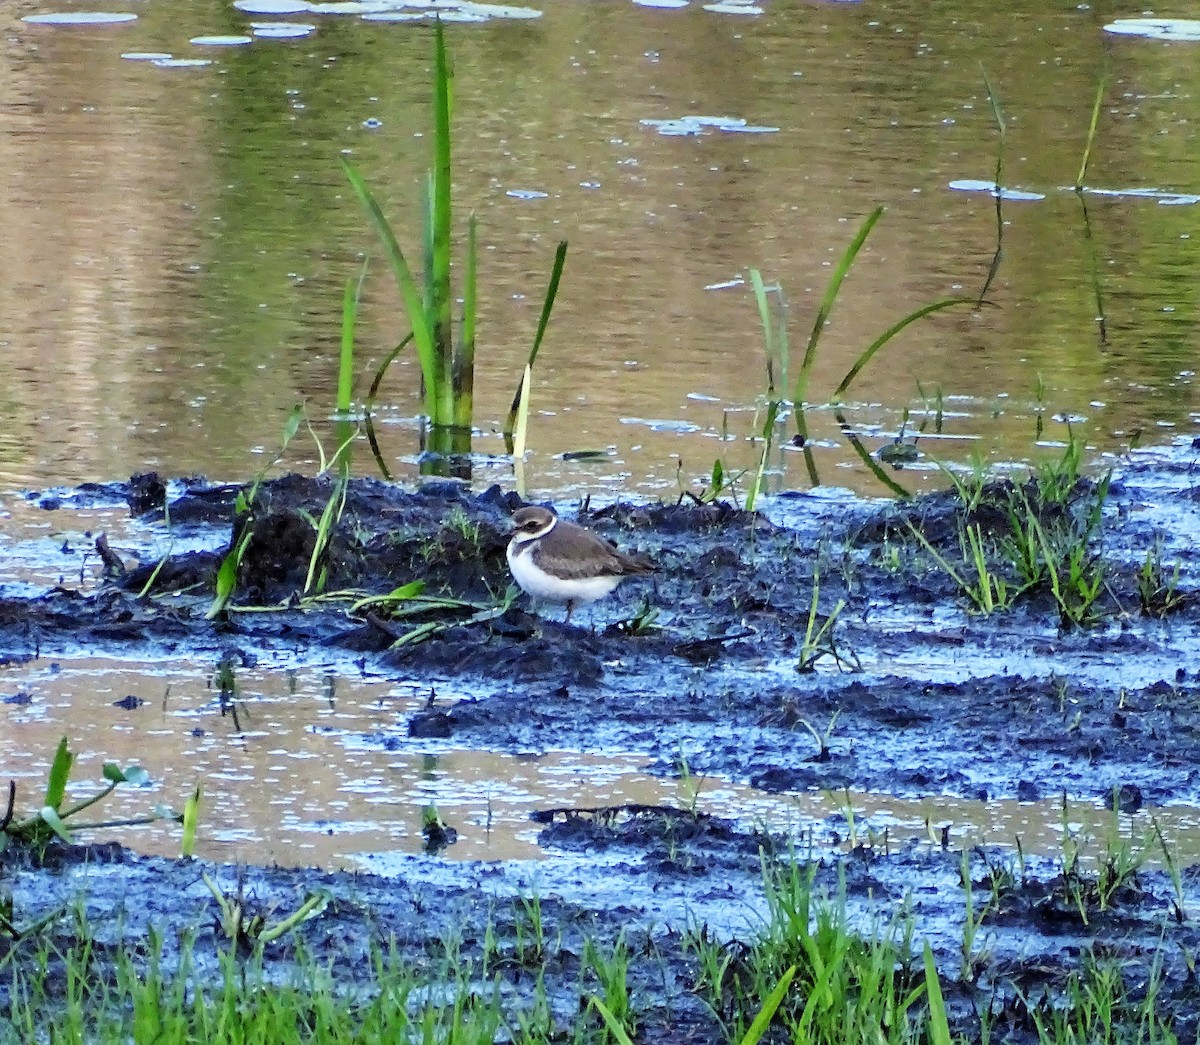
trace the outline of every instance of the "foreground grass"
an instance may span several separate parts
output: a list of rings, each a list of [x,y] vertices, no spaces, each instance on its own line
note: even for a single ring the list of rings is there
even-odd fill
[[[1017,967],[1008,972],[1024,986],[995,979],[984,989],[977,975],[984,963],[976,934],[999,897],[1022,884],[1014,878],[988,888],[990,899],[975,907],[968,888],[963,970],[958,980],[940,979],[920,932],[953,929],[945,923],[921,926],[907,903],[887,921],[856,922],[843,885],[827,893],[816,886],[817,863],[763,861],[766,913],[762,929],[748,942],[716,939],[701,927],[682,939],[589,935],[578,945],[549,926],[536,896],[515,901],[512,919],[489,919],[481,939],[367,940],[341,934],[332,952],[302,942],[259,947],[236,946],[206,925],[169,942],[160,935],[101,942],[78,907],[56,925],[25,936],[0,934],[0,1045],[41,1041],[101,1045],[192,1042],[208,1045],[411,1042],[427,1045],[486,1045],[498,1041],[530,1045],[617,1045],[668,1040],[706,1045],[774,1043],[949,1044],[953,1042],[1140,1043],[1169,1045],[1178,1040],[1169,1013],[1181,1000],[1177,989],[1164,1001],[1166,951],[1136,969],[1085,948],[1076,965],[1046,976]]]

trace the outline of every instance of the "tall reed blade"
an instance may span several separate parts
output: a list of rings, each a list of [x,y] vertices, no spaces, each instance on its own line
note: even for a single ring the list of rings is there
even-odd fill
[[[559,243],[535,337],[526,365],[527,369],[531,370],[540,348],[554,304],[567,255],[568,243],[564,240]],[[503,429],[506,446],[511,454],[513,451],[513,432],[516,421],[525,378],[523,374],[515,393]]]
[[[1109,78],[1107,72],[1101,79],[1098,85],[1090,121],[1087,137],[1079,171],[1074,186],[1075,192],[1082,192],[1092,149],[1097,134],[1098,122],[1103,101],[1108,85]]]
[[[930,314],[957,305],[977,306],[978,302],[974,298],[956,298],[943,299],[916,309],[891,326],[870,344],[859,356],[833,393],[832,402],[838,403],[849,386],[861,371],[881,348],[912,323]]]
[[[953,1040],[950,1032],[945,1004],[938,974],[930,945],[926,942],[923,949],[923,959],[925,974],[925,987],[930,1015],[929,1036],[930,1045],[952,1045]]]
[[[807,434],[802,406],[805,400],[809,376],[815,361],[816,349],[828,317],[831,312],[843,281],[870,233],[886,209],[881,205],[875,208],[863,223],[854,239],[846,249],[834,271],[817,313],[797,378],[792,398],[795,408],[797,431],[800,436],[807,438]]]
[[[427,413],[433,418],[438,397],[440,374],[432,333],[427,319],[424,301],[389,223],[367,185],[355,167],[344,156],[341,161],[345,174],[383,245],[404,303],[422,372],[425,391]]]
[[[999,100],[981,62],[980,69],[988,96],[991,111],[999,132],[999,139],[994,177],[994,198],[996,221],[996,246],[987,276],[978,296],[978,303],[982,303],[998,271],[1003,258],[1003,194],[1004,156],[1006,140],[1006,126]]]
[[[453,380],[456,391],[455,404],[455,425],[461,428],[470,428],[473,422],[473,402],[477,292],[477,216],[472,212],[468,222],[468,234],[465,263],[463,295],[463,312],[460,339],[455,356]]]
[[[430,240],[431,244],[428,293],[429,323],[443,376],[440,410],[431,420],[435,424],[454,424],[454,401],[457,391],[454,379],[454,349],[452,341],[451,246],[452,217],[451,206],[451,112],[452,72],[447,57],[443,28],[439,17],[435,23],[434,134],[434,164],[430,182]]]
[[[513,447],[512,454],[516,459],[525,457],[529,407],[532,377],[532,365],[526,364],[518,392],[518,407],[515,430],[513,436]]]
[[[335,435],[340,448],[335,464],[348,471],[350,462],[353,427],[350,417],[353,389],[355,332],[359,302],[368,264],[365,259],[358,280],[347,280],[344,293],[336,407]]]
[[[749,276],[756,303],[763,332],[768,382],[768,396],[774,396],[776,388],[773,346],[774,342],[769,304],[765,285],[759,270],[755,268],[749,271]]]
[[[368,263],[365,259],[357,281],[348,279],[344,291],[336,407],[338,414],[346,414],[350,412],[353,387],[353,366],[356,320],[361,293],[367,270]]]
[[[1101,345],[1108,344],[1106,317],[1097,249],[1083,192],[1084,182],[1097,132],[1099,116],[1108,84],[1108,75],[1104,74],[1098,86],[1081,164],[1074,187],[1080,201],[1091,281],[1096,308],[1096,319]]]

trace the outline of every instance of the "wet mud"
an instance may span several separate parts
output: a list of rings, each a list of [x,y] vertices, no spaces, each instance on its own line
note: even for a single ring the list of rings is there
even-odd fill
[[[32,596],[0,589],[0,653],[7,662],[86,650],[180,652],[221,661],[285,650],[297,659],[335,657],[430,686],[430,702],[407,721],[408,734],[516,753],[562,748],[645,752],[655,773],[741,780],[766,791],[859,790],[914,796],[1098,802],[1124,813],[1200,800],[1200,484],[1191,447],[1180,446],[1117,461],[1111,482],[1076,477],[1054,495],[1025,479],[894,504],[822,492],[776,497],[765,515],[720,502],[561,508],[604,537],[655,559],[659,569],[564,624],[562,610],[508,595],[507,519],[522,500],[495,487],[477,496],[454,482],[434,481],[413,492],[369,480],[352,480],[327,545],[317,521],[343,494],[332,480],[290,476],[261,484],[245,512],[246,487],[141,477],[122,483],[29,495],[44,510],[124,504],[147,525],[166,526],[188,550],[159,559],[133,548],[99,550],[106,581],[88,591],[66,583]],[[1163,1003],[1180,1012],[1180,1040],[1195,1040],[1196,985],[1184,957],[1196,950],[1197,875],[1142,868],[1109,890],[1096,867],[1016,858],[1010,850],[960,852],[941,844],[934,824],[928,842],[894,845],[867,825],[817,824],[787,840],[684,810],[627,807],[542,813],[542,846],[563,855],[538,872],[537,886],[559,942],[558,1004],[578,1005],[583,933],[627,933],[649,1041],[721,1042],[720,1022],[692,990],[697,968],[683,938],[699,921],[728,941],[748,938],[761,914],[763,863],[805,855],[819,861],[816,883],[868,917],[873,906],[907,907],[933,937],[958,1019],[989,1005],[996,1031],[1022,1041],[1033,1035],[1028,1008],[1060,989],[1085,952],[1119,957],[1133,982],[1156,961],[1168,961]],[[491,918],[504,939],[516,900],[531,890],[529,868],[491,864],[451,872],[429,855],[400,859],[401,879],[249,868],[243,872],[265,896],[321,885],[343,898],[302,930],[314,954],[390,932],[418,951],[457,931],[468,954]],[[26,924],[83,890],[116,948],[155,918],[204,924],[213,903],[194,866],[108,850],[65,854],[38,867],[4,854],[3,889]],[[1012,573],[1014,527],[1078,549],[1077,572],[1099,579],[1083,611],[1062,594],[1070,571],[1023,585]],[[981,613],[962,583],[972,577],[971,533],[1019,596],[1002,612]],[[964,958],[961,939],[968,883],[988,946]],[[213,607],[223,561],[242,549],[228,605]],[[378,599],[417,580],[403,600]]]

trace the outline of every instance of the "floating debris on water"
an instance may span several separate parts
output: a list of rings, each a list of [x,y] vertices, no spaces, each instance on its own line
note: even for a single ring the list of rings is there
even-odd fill
[[[664,119],[654,119],[648,118],[640,120],[641,125],[655,128],[662,136],[695,136],[707,133],[711,129],[730,132],[751,133],[776,133],[780,128],[774,127],[750,125],[743,119],[729,117],[685,116],[680,118]]]
[[[254,36],[261,38],[276,39],[287,39],[304,37],[313,33],[316,29],[315,24],[305,23],[281,22],[252,22],[251,27]]]
[[[635,417],[624,417],[620,419],[622,424],[644,426],[655,432],[681,432],[685,433],[701,431],[700,426],[677,419],[647,419]]]
[[[722,0],[722,2],[704,5],[704,10],[715,13],[741,15],[760,15],[764,13],[763,8],[745,0]]]
[[[307,2],[303,0],[235,0],[234,7],[244,13],[281,15],[301,14],[357,15],[368,21],[401,22],[428,20],[436,17],[449,22],[484,22],[494,19],[530,19],[542,17],[541,10],[526,7],[472,2],[468,0],[368,0],[344,0],[340,2]]]
[[[1044,194],[1005,187],[1001,187],[998,192],[995,182],[973,179],[957,179],[948,183],[948,187],[954,190],[970,192],[987,192],[994,196],[999,195],[1001,199],[1016,201],[1040,201],[1046,198]]]
[[[126,23],[136,20],[138,16],[134,13],[96,12],[53,12],[23,16],[21,20],[31,24],[66,25],[97,25]]]
[[[1170,206],[1190,205],[1200,203],[1200,195],[1175,192],[1151,188],[1107,189],[1084,187],[1083,191],[1092,195],[1154,199],[1159,205]]]
[[[1104,26],[1104,30],[1110,34],[1133,36],[1159,40],[1187,42],[1200,42],[1200,21],[1187,19],[1143,17],[1118,19]]]
[[[156,59],[151,63],[157,67],[164,68],[193,68],[207,66],[212,64],[211,59],[196,59],[167,58],[163,59]]]
[[[280,15],[300,13],[308,11],[310,6],[305,0],[235,0],[233,6],[243,12],[253,14],[271,14]]]
[[[190,43],[196,46],[242,46],[252,42],[252,37],[244,35],[210,35],[191,38]]]

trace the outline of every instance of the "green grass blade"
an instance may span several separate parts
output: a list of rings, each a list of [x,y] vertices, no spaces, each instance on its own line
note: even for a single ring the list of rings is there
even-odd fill
[[[994,176],[994,202],[996,221],[996,246],[987,276],[978,296],[978,302],[982,303],[998,271],[1003,259],[1003,199],[1004,157],[1006,141],[1006,125],[998,96],[991,83],[981,62],[980,68],[993,117],[999,132],[999,141]]]
[[[766,1000],[741,1040],[740,1045],[757,1045],[767,1030],[775,1014],[783,1000],[797,971],[797,967],[792,965],[783,975]]]
[[[558,244],[550,278],[545,296],[537,330],[527,363],[531,368],[536,360],[554,305],[565,263],[568,247],[568,242],[564,240]]]
[[[881,348],[912,323],[932,313],[957,305],[968,305],[974,307],[978,304],[974,298],[955,298],[944,299],[918,308],[887,329],[864,350],[833,393],[832,402],[836,403],[840,401],[843,394],[860,372]]]
[[[568,244],[565,240],[559,243],[536,334],[527,362],[527,367],[531,370],[540,348],[554,304],[566,259]],[[518,412],[524,379],[524,372],[516,390],[503,430],[506,442],[511,442]]]
[[[194,856],[195,845],[202,792],[201,784],[197,784],[191,796],[186,800],[182,817],[183,833],[181,844],[181,855],[188,860]]]
[[[1103,101],[1108,85],[1108,73],[1102,76],[1097,89],[1087,137],[1079,171],[1074,186],[1076,192],[1082,192],[1085,177],[1090,160],[1091,151],[1097,134],[1098,122]]]
[[[454,421],[453,401],[457,394],[453,372],[451,265],[451,138],[450,119],[452,84],[452,72],[447,56],[442,24],[439,18],[435,24],[434,139],[434,164],[430,187],[431,248],[428,303],[433,340],[447,388],[443,387],[442,410],[449,406],[450,411],[430,419],[436,424],[448,424]]]
[[[618,1045],[635,1045],[632,1041],[621,1022],[604,1004],[599,998],[593,995],[589,999],[589,1004],[594,1007],[601,1016]]]
[[[456,424],[461,427],[470,427],[473,417],[473,403],[477,293],[477,216],[473,213],[469,216],[464,276],[463,299],[463,314],[460,341],[457,347],[454,370],[454,382],[456,406]]]
[[[362,177],[350,162],[343,157],[341,161],[345,174],[383,245],[403,299],[410,323],[426,389],[427,405],[436,400],[440,382],[432,335],[425,311],[425,304],[389,223]]]
[[[44,801],[44,805],[55,810],[60,808],[65,797],[65,790],[74,761],[75,757],[69,750],[67,737],[63,736],[57,748],[48,780]]]
[[[218,570],[213,601],[204,617],[210,620],[216,618],[224,608],[235,590],[237,573],[246,549],[253,535],[253,526],[247,525],[236,546],[232,547],[223,559]]]
[[[512,439],[512,455],[519,459],[524,457],[526,450],[527,430],[532,377],[532,368],[527,364],[524,370],[521,382],[518,391],[518,405],[515,430]]]
[[[454,378],[454,335],[450,310],[452,298],[450,287],[450,107],[452,71],[446,53],[445,35],[440,17],[433,28],[434,51],[433,72],[433,175],[431,180],[430,209],[432,237],[432,267],[430,271],[430,323],[443,374],[450,386],[443,407],[451,407],[450,413],[433,420],[435,424],[451,424],[454,414],[452,405],[457,394]]]
[[[944,1000],[936,967],[930,946],[927,941],[924,946],[924,965],[927,997],[930,1013],[929,1039],[930,1045],[952,1045],[952,1038],[950,1033]]]
[[[980,70],[987,94],[992,115],[1002,138],[1006,135],[1006,123],[1002,111],[998,95],[993,88],[982,62],[979,62]]]
[[[806,395],[808,379],[815,360],[815,355],[818,342],[846,275],[875,225],[886,209],[881,205],[875,208],[863,223],[854,239],[846,249],[834,271],[817,313],[797,378],[792,399],[796,407],[795,411],[799,434],[807,435],[800,426],[804,424],[802,406]]]
[[[770,312],[766,289],[759,269],[750,269],[749,276],[762,327],[768,380],[768,396],[774,396],[776,390],[773,346],[774,342]]]
[[[381,474],[385,480],[391,481],[392,476],[385,462],[378,442],[372,417],[374,406],[383,378],[392,363],[413,338],[411,331],[405,338],[390,351],[377,369],[363,404],[363,424],[370,448]]]
[[[63,841],[68,844],[72,844],[74,840],[70,832],[54,807],[47,805],[39,813],[40,819]]]
[[[764,476],[773,444],[774,430],[782,403],[776,399],[769,403],[766,418],[761,433],[763,444],[755,474],[747,493],[745,503],[746,511],[753,512],[764,483]]]
[[[353,388],[353,365],[356,321],[361,292],[367,271],[368,261],[364,261],[358,280],[347,280],[344,291],[336,409],[341,414],[349,414]]]

